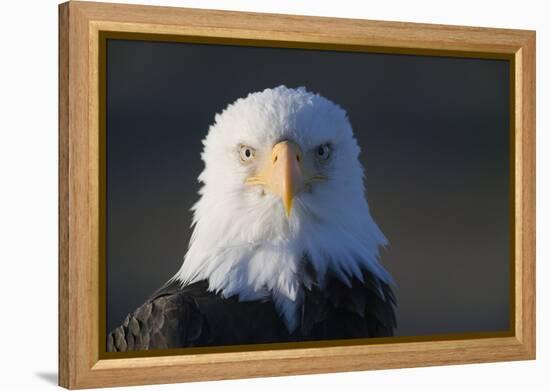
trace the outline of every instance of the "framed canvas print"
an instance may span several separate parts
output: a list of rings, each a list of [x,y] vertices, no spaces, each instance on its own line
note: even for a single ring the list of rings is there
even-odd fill
[[[66,388],[82,388],[527,359],[535,359],[535,32],[527,31],[80,2],[59,5],[59,193],[59,328],[59,382]]]

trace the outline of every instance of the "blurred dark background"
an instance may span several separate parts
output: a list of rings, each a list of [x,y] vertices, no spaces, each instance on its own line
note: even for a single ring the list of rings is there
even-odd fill
[[[290,87],[306,86],[346,108],[362,151],[361,159],[366,170],[368,199],[373,216],[391,243],[381,260],[397,281],[398,335],[411,336],[461,332],[499,331],[509,329],[509,273],[509,62],[498,60],[341,52],[114,40],[108,40],[107,53],[107,329],[120,325],[127,313],[134,310],[180,268],[190,236],[191,207],[197,199],[197,177],[204,165],[200,159],[201,143],[215,115],[228,104],[250,92],[284,84]]]

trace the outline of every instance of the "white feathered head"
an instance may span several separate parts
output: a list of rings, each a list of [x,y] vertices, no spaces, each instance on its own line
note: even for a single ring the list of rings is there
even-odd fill
[[[303,297],[303,289],[308,289],[313,282],[322,288],[328,271],[348,285],[351,277],[362,279],[361,269],[366,269],[387,283],[392,279],[378,262],[378,248],[386,244],[386,239],[371,217],[365,195],[363,170],[358,158],[360,151],[345,111],[332,102],[303,88],[294,89],[281,86],[253,93],[229,105],[215,120],[203,142],[205,148],[201,156],[206,166],[198,178],[202,185],[199,201],[194,205],[193,233],[185,259],[175,278],[186,284],[205,279],[209,281],[209,289],[227,297],[238,295],[240,301],[272,298],[290,332],[297,326],[297,309]],[[310,281],[303,269],[307,259],[317,276],[317,281]]]

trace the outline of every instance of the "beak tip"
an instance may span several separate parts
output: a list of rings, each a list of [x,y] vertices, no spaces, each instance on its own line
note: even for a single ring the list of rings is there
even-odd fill
[[[286,217],[289,218],[291,214],[292,208],[293,203],[291,199],[289,202],[284,204],[284,208]]]

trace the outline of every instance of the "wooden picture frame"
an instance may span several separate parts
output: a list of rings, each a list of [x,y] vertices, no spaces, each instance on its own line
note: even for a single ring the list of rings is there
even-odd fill
[[[59,6],[59,385],[69,388],[83,388],[332,372],[530,359],[535,359],[535,32],[531,31],[265,14],[70,1]],[[366,344],[337,344],[273,349],[209,352],[182,355],[105,358],[99,346],[105,334],[100,331],[102,291],[100,281],[104,268],[100,260],[104,244],[99,231],[104,223],[101,173],[104,168],[100,132],[105,113],[101,106],[102,84],[99,71],[102,54],[101,35],[105,33],[156,35],[164,40],[176,40],[180,37],[194,37],[195,42],[239,42],[244,45],[308,47],[358,51],[509,59],[511,66],[511,111],[513,226],[511,249],[513,256],[511,275],[513,322],[509,333],[463,337],[381,340]]]

